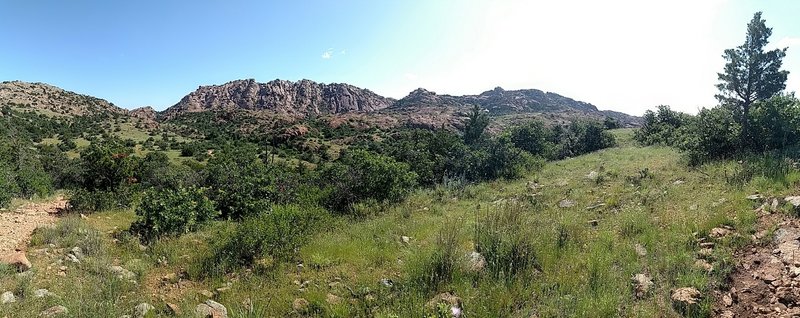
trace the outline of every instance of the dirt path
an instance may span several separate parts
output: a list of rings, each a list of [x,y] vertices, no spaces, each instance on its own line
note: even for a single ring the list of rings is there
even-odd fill
[[[64,209],[67,202],[63,197],[59,196],[53,201],[34,203],[29,203],[21,207],[10,210],[5,210],[0,212],[0,255],[5,255],[13,252],[17,249],[24,250],[28,243],[32,232],[38,227],[55,223],[56,219],[56,215],[60,210]]]
[[[730,275],[729,290],[716,291],[714,296],[716,300],[714,313],[719,317],[731,318],[736,317],[800,317],[800,220],[783,213],[769,213],[770,210],[776,211],[783,199],[770,199],[756,211],[759,215],[759,231],[753,235],[753,240],[762,242],[739,251],[733,256],[737,263],[734,272]],[[771,240],[763,241],[770,231],[777,227]]]

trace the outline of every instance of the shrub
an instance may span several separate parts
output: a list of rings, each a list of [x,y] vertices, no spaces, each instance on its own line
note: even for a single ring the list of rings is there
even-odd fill
[[[267,258],[278,261],[284,261],[291,260],[295,255],[297,249],[305,243],[309,236],[321,226],[327,218],[327,213],[324,209],[317,207],[303,207],[295,205],[277,205],[272,207],[271,211],[265,211],[257,215],[246,218],[240,223],[234,231],[221,233],[222,237],[217,240],[219,243],[213,246],[211,256],[203,261],[201,275],[213,276],[230,272],[242,266],[251,267],[255,265],[257,261]]]
[[[89,190],[81,188],[75,190],[70,198],[68,210],[70,212],[89,213],[107,210],[119,209],[123,209],[131,206],[136,198],[136,193],[129,187],[120,188],[115,191]]]
[[[19,191],[14,182],[13,174],[10,169],[4,167],[2,162],[0,162],[0,207],[4,207],[8,205],[15,194]]]
[[[518,148],[524,150],[533,155],[541,156],[541,157],[554,160],[555,156],[556,145],[551,140],[552,131],[540,121],[536,120],[523,125],[512,128],[509,133],[511,142]]]
[[[709,109],[703,109],[698,113],[697,118],[691,127],[685,143],[680,148],[685,151],[691,165],[696,165],[713,159],[730,158],[741,149],[739,145],[740,126],[735,120],[732,112],[724,107],[717,107]]]
[[[687,133],[685,128],[692,123],[693,116],[687,114],[671,110],[669,106],[663,105],[657,106],[657,111],[647,110],[643,116],[644,122],[641,128],[637,129],[634,134],[634,139],[642,145],[653,145],[657,144],[671,146],[677,146],[681,144]]]
[[[377,154],[364,150],[352,150],[347,152],[336,162],[326,165],[320,173],[321,181],[327,183],[328,193],[325,203],[329,207],[337,211],[345,211],[354,203],[367,199],[374,199],[380,202],[397,202],[403,199],[416,184],[417,175],[410,171],[408,164],[396,162],[393,158]]]
[[[145,242],[151,242],[155,239],[165,236],[175,236],[195,231],[204,224],[214,219],[218,214],[212,202],[206,197],[204,188],[182,188],[177,190],[165,189],[147,191],[141,203],[136,210],[137,219],[131,226],[131,231],[140,235]]]
[[[268,167],[259,157],[259,150],[252,145],[243,144],[227,147],[209,161],[206,171],[206,184],[210,189],[209,196],[216,204],[218,209],[224,218],[240,219],[249,216],[256,215],[266,210],[279,194],[275,186],[273,176],[269,171],[275,167]]]

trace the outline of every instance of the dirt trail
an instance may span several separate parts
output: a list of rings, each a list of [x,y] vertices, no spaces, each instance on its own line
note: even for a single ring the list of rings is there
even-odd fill
[[[715,301],[714,311],[716,316],[729,318],[736,317],[800,317],[800,220],[780,212],[772,213],[768,211],[777,211],[782,199],[769,199],[755,212],[759,214],[758,230],[752,238],[756,243],[737,252],[734,257],[737,263],[729,281],[730,290],[719,290],[714,293]],[[776,228],[772,239],[764,242],[770,230]]]
[[[55,223],[57,213],[65,208],[67,202],[63,197],[59,196],[55,200],[46,202],[30,203],[15,209],[0,211],[0,255],[5,255],[13,252],[17,249],[24,250],[28,243],[32,232],[38,227]]]

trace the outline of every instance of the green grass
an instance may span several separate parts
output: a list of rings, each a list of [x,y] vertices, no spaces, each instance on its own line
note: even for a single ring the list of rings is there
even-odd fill
[[[718,244],[710,260],[716,269],[710,274],[693,265],[698,256],[694,233],[702,235],[715,226],[730,225],[745,238],[755,230],[754,206],[744,196],[756,192],[778,196],[790,193],[800,178],[795,170],[780,180],[761,173],[736,186],[725,180],[741,165],[734,162],[717,163],[690,169],[679,153],[668,147],[635,147],[629,130],[614,130],[619,147],[545,165],[543,169],[520,180],[491,182],[466,186],[420,190],[401,203],[389,207],[363,206],[377,216],[360,220],[337,218],[299,250],[296,262],[278,263],[272,271],[241,271],[231,275],[190,281],[179,290],[164,287],[158,282],[165,274],[186,271],[210,254],[209,244],[219,233],[236,227],[234,222],[217,222],[196,233],[161,240],[142,252],[136,239],[120,234],[136,217],[129,211],[92,214],[88,220],[68,219],[61,222],[74,229],[87,228],[100,233],[100,242],[77,241],[70,231],[49,237],[71,244],[102,244],[105,248],[92,263],[79,266],[64,279],[45,270],[53,260],[39,255],[30,256],[36,267],[30,286],[49,288],[80,313],[99,310],[115,317],[129,312],[137,302],[147,301],[159,308],[165,303],[160,298],[180,305],[186,315],[202,300],[196,292],[230,285],[230,289],[214,296],[236,316],[290,316],[295,298],[308,299],[311,316],[338,317],[368,316],[387,317],[419,317],[425,314],[425,303],[440,292],[452,292],[463,300],[465,317],[618,317],[678,317],[668,301],[672,288],[695,286],[707,296],[721,284],[732,265],[731,252],[749,242],[744,239],[727,239]],[[526,259],[534,260],[512,270],[495,267],[476,274],[465,269],[463,256],[482,243],[499,242],[496,249],[483,250],[497,256],[499,264]],[[140,284],[131,286],[110,278],[97,268],[115,262],[137,273]],[[647,272],[656,284],[644,299],[635,299],[630,284],[632,275]],[[11,307],[17,312],[36,313],[50,303],[21,301]],[[0,277],[0,287],[8,290],[20,283],[16,276]],[[699,316],[709,316],[712,298],[704,298]],[[434,285],[418,278],[432,273],[441,274]],[[634,244],[642,244],[649,253],[642,258],[635,253]],[[558,204],[563,198],[576,202],[572,208],[560,208]],[[329,293],[343,299],[338,305],[326,302]],[[596,181],[585,177],[592,171],[599,172]],[[45,242],[35,238],[33,248],[41,248]],[[393,287],[383,286],[381,279],[393,280]],[[401,236],[411,236],[410,244],[403,244]],[[526,247],[524,256],[514,246]],[[599,221],[596,228],[589,224],[590,219]]]

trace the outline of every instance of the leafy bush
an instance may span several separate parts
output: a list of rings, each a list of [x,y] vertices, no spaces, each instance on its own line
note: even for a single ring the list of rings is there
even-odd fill
[[[210,160],[207,166],[206,184],[210,189],[209,196],[216,204],[218,209],[224,218],[240,219],[249,216],[256,215],[266,210],[279,194],[275,186],[273,177],[269,172],[274,167],[268,167],[259,156],[259,150],[250,144],[242,144],[233,146],[228,146]]]
[[[336,211],[345,211],[354,203],[367,199],[374,199],[380,202],[396,202],[402,200],[416,184],[417,175],[410,171],[408,164],[397,162],[393,158],[363,150],[352,150],[346,152],[338,161],[327,165],[323,168],[320,174],[321,181],[327,184],[328,194],[325,200],[326,205]]]
[[[131,187],[126,187],[111,191],[94,190],[92,191],[81,188],[75,190],[70,198],[68,212],[89,213],[108,210],[123,209],[131,206],[135,200],[136,194]]]
[[[512,128],[509,133],[511,142],[518,148],[524,150],[533,155],[537,155],[549,159],[555,159],[556,145],[552,140],[552,130],[545,126],[543,122],[537,120]]]
[[[634,134],[634,139],[642,145],[653,145],[657,144],[671,146],[677,146],[681,144],[687,133],[687,127],[692,124],[693,117],[687,114],[671,110],[669,106],[663,105],[657,106],[657,111],[647,110],[643,116],[644,122],[641,128],[637,129]]]
[[[263,259],[270,259],[269,263],[276,261],[287,261],[293,258],[298,248],[304,244],[310,235],[320,227],[328,217],[327,211],[319,207],[303,207],[295,205],[277,205],[272,207],[271,211],[265,211],[257,215],[245,218],[233,232],[223,232],[218,244],[212,246],[212,255],[203,261],[200,274],[206,276],[213,276],[230,272],[241,267],[251,267]]]
[[[691,165],[696,165],[713,159],[730,158],[741,150],[739,144],[740,126],[734,119],[732,112],[724,107],[716,107],[709,109],[702,109],[691,127],[686,141],[681,148],[686,151],[687,156]]]
[[[131,226],[131,231],[140,235],[145,242],[150,242],[160,237],[167,236],[175,236],[195,231],[201,226],[217,217],[219,213],[214,208],[214,204],[206,197],[204,188],[182,188],[177,190],[167,189],[151,190],[146,193],[141,203],[136,210],[137,219]]]

